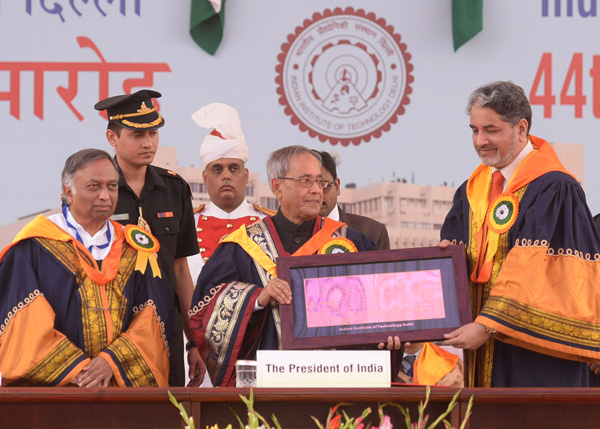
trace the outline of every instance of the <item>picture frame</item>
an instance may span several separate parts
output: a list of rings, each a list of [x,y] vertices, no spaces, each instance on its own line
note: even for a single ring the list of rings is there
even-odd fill
[[[387,341],[388,336],[397,336],[403,341],[419,342],[441,340],[444,335],[472,321],[465,250],[464,245],[452,245],[446,248],[430,247],[290,257],[281,257],[276,260],[278,277],[288,282],[292,290],[292,305],[280,305],[282,349],[321,349],[374,344]],[[414,293],[417,286],[419,293]]]

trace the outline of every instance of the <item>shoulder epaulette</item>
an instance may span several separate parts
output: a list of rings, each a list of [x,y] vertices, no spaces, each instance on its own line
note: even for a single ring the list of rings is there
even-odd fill
[[[194,214],[202,212],[205,209],[206,205],[204,204],[202,204],[200,205],[196,208],[193,210]]]
[[[258,204],[254,203],[256,204],[252,204],[254,209],[268,216],[274,216],[276,213],[277,212],[263,207]]]
[[[173,178],[175,177],[185,181],[185,179],[173,170],[167,169],[153,165],[152,166],[159,175],[167,177],[171,177]]]

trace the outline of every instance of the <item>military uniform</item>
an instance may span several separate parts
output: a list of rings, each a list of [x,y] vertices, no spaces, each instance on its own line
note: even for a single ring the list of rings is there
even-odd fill
[[[193,234],[194,228],[190,188],[183,178],[171,171],[146,164],[144,185],[139,198],[127,183],[119,168],[119,199],[112,219],[123,224],[138,224],[141,216],[144,221],[139,225],[149,229],[159,242],[158,262],[161,269],[166,275],[173,293],[175,306],[180,310],[177,292],[177,281],[174,268],[174,260],[198,253],[198,246]],[[159,92],[147,89],[130,94],[118,95],[102,100],[95,104],[94,109],[101,111],[106,110],[108,121],[107,138],[110,144],[115,147],[119,158],[132,169],[140,171],[141,167],[129,158],[136,156],[118,150],[123,146],[158,145],[158,133],[148,133],[164,126],[165,120],[154,105],[152,99],[162,97]],[[170,349],[170,364],[169,385],[182,385],[185,381],[183,357],[183,339],[181,314],[175,320],[175,333]],[[143,134],[146,139],[142,142],[120,141],[121,129],[133,130]],[[178,286],[185,288],[192,286],[184,278],[184,284]]]
[[[194,234],[195,228],[191,198],[191,192],[188,184],[182,177],[171,171],[150,165],[147,170],[144,187],[139,199],[135,193],[127,184],[121,173],[119,175],[119,197],[116,209],[112,219],[117,221],[124,225],[131,224],[137,224],[141,208],[143,217],[149,225],[151,232],[160,241],[160,249],[157,257],[162,271],[166,272],[174,292],[176,283],[173,268],[173,259],[198,254],[198,247]]]
[[[196,233],[200,254],[188,257],[188,262],[192,279],[195,284],[202,268],[204,264],[212,255],[218,245],[220,240],[225,236],[239,228],[242,224],[249,225],[267,216],[273,216],[275,212],[264,208],[257,204],[250,204],[244,200],[235,210],[230,213],[224,211],[214,204],[202,205],[194,210],[194,219],[196,227]]]
[[[147,169],[145,181],[140,198],[133,192],[119,171],[119,197],[116,209],[112,219],[124,224],[137,224],[141,209],[142,215],[148,224],[153,235],[159,240],[160,248],[158,255],[158,260],[161,271],[165,272],[174,293],[176,289],[176,281],[173,264],[175,258],[187,257],[198,253],[198,247],[194,232],[195,228],[191,200],[191,192],[188,184],[184,179],[172,171],[149,165]],[[183,385],[185,378],[185,373],[183,363],[183,340],[180,314],[176,319],[175,333],[170,354],[171,366],[170,385]],[[175,296],[176,309],[180,307]]]

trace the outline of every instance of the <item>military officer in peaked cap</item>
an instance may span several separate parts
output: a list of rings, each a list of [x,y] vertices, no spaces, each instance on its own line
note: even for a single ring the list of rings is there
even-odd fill
[[[182,386],[185,382],[185,373],[183,359],[183,345],[182,324],[187,336],[190,340],[188,314],[193,288],[186,257],[199,253],[195,230],[190,188],[186,181],[174,172],[151,165],[159,143],[159,129],[165,124],[165,120],[153,104],[152,99],[162,96],[159,92],[151,90],[141,90],[131,94],[113,96],[97,103],[94,109],[107,111],[108,119],[107,140],[115,149],[119,172],[119,199],[112,219],[124,224],[136,224],[148,230],[158,238],[160,245],[158,259],[161,270],[165,272],[173,290],[175,303],[180,312],[170,352],[169,385]],[[190,365],[190,379],[197,382],[204,377],[204,365],[193,343],[188,342],[188,361]]]

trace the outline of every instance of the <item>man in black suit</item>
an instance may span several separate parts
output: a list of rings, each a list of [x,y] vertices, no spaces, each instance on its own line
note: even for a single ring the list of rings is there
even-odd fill
[[[348,213],[342,210],[337,204],[337,198],[340,194],[340,180],[337,176],[337,172],[335,162],[332,157],[327,151],[318,152],[322,158],[322,172],[323,178],[330,184],[323,191],[323,204],[320,213],[321,217],[329,217],[335,220],[346,223],[349,228],[359,231],[371,237],[380,250],[390,249],[389,236],[385,225],[373,219],[364,216]]]

